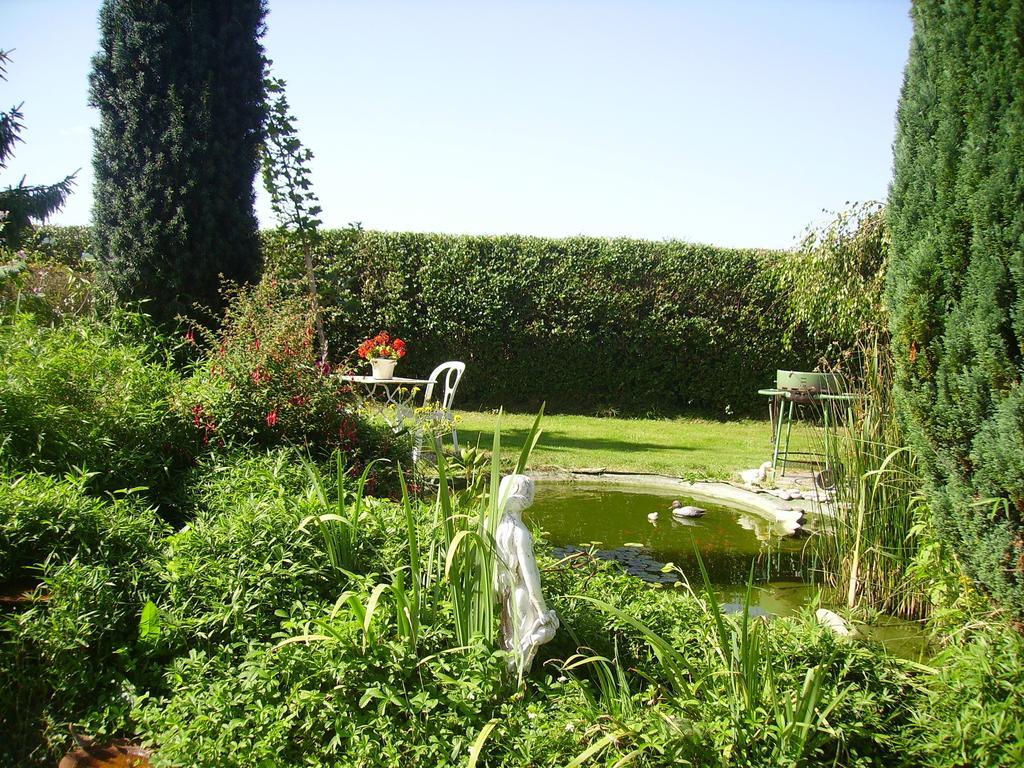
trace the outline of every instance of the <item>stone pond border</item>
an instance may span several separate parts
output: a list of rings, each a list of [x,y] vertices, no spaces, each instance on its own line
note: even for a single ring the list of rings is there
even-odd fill
[[[715,481],[688,481],[675,477],[656,474],[612,472],[601,469],[587,470],[541,470],[528,473],[539,483],[572,481],[577,482],[593,482],[676,490],[682,495],[701,501],[732,506],[780,525],[791,531],[800,527],[808,515],[821,515],[820,505],[809,499],[783,500],[769,494],[727,482]]]

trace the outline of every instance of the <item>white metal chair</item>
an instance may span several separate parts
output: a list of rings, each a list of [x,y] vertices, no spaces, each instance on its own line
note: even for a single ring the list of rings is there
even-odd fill
[[[454,417],[451,408],[458,385],[465,370],[465,363],[458,361],[450,361],[438,365],[431,373],[424,394],[423,407],[430,408],[435,395],[435,389],[439,386],[443,388],[437,398],[433,412],[424,417],[450,423],[454,449],[458,451],[458,440]],[[418,458],[422,450],[422,430],[418,430],[414,452],[414,458]]]

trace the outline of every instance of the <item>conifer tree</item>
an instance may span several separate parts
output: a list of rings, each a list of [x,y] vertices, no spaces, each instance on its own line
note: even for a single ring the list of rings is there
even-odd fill
[[[241,284],[255,279],[259,270],[259,245],[253,182],[258,169],[265,117],[262,38],[266,8],[263,0],[105,0],[100,13],[101,49],[92,62],[91,103],[101,111],[94,152],[95,183],[94,224],[96,253],[105,281],[120,300],[151,300],[146,308],[160,321],[170,321],[177,314],[193,314],[193,303],[219,310],[222,277]]]
[[[42,222],[62,207],[73,186],[74,173],[53,185],[26,185],[24,176],[17,184],[0,190],[0,245],[16,249],[33,222]],[[0,169],[6,168],[8,159],[14,154],[15,144],[22,140],[19,135],[23,129],[21,104],[0,112]],[[6,65],[10,60],[8,51],[0,50],[0,81],[6,80]]]
[[[889,194],[892,249],[888,291],[899,400],[911,437],[928,471],[932,512],[943,537],[955,548],[973,576],[1005,605],[1024,613],[1024,258],[1024,0],[960,0],[956,2],[914,2],[914,34],[898,114],[894,180]]]

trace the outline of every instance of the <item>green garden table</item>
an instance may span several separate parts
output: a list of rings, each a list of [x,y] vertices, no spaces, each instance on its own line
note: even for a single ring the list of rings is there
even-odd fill
[[[861,396],[849,393],[833,393],[774,388],[758,389],[758,395],[770,397],[769,410],[774,448],[772,463],[773,468],[777,467],[781,454],[782,462],[780,476],[784,476],[787,462],[791,456],[799,455],[816,456],[822,459],[825,473],[831,470],[829,445],[832,427],[829,416],[836,404],[844,403],[848,406]],[[789,448],[794,417],[794,408],[799,405],[814,405],[820,403],[823,421],[824,456],[810,452],[791,452]],[[782,434],[784,428],[786,432],[785,448],[782,447]],[[788,413],[784,401],[788,401]]]

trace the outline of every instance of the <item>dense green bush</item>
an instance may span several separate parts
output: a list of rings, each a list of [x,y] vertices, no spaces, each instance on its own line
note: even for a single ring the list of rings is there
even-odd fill
[[[178,384],[178,375],[154,348],[146,319],[133,315],[117,315],[111,324],[81,319],[56,327],[40,325],[30,314],[5,318],[0,327],[0,458],[13,467],[61,475],[75,468],[94,473],[89,486],[95,489],[112,490],[145,486],[153,499],[163,499],[176,488],[178,470],[190,464],[186,423],[172,412],[169,404]]]
[[[810,616],[751,623],[760,646],[753,647],[736,617],[716,629],[717,606],[681,589],[653,589],[602,561],[556,562],[538,545],[546,595],[563,623],[522,687],[506,672],[506,658],[482,641],[458,648],[454,604],[433,544],[440,524],[432,505],[366,500],[360,525],[358,567],[350,574],[332,566],[316,525],[302,518],[331,510],[335,490],[325,472],[326,505],[309,493],[312,479],[294,449],[249,450],[206,455],[187,477],[190,524],[166,540],[162,523],[130,502],[94,502],[74,483],[30,475],[7,489],[10,527],[32,554],[0,553],[4,560],[53,556],[42,573],[46,600],[0,616],[0,725],[9,736],[0,743],[0,760],[17,765],[51,765],[68,743],[66,723],[100,739],[123,735],[156,746],[155,766],[464,765],[483,728],[495,729],[480,747],[480,766],[563,765],[590,749],[596,761],[628,760],[634,766],[721,766],[955,764],[951,755],[1013,757],[1019,724],[1020,638],[1006,634],[944,659],[942,678],[930,677],[864,643],[839,640]],[[401,631],[395,579],[413,573],[411,530],[421,543],[417,642],[411,647]],[[566,670],[563,660],[591,649],[608,658]],[[652,640],[653,632],[683,656],[675,672]],[[812,700],[807,741],[800,737],[803,717],[785,709]],[[601,662],[622,673],[624,683],[598,675]],[[945,727],[958,712],[971,728]],[[351,610],[353,602],[369,609],[368,620]]]
[[[13,477],[5,476],[0,484],[0,584],[32,575],[25,567],[38,566],[51,560],[60,563],[73,559],[86,564],[129,562],[153,553],[156,541],[168,532],[153,512],[131,497],[103,501],[84,492],[89,477],[83,474],[59,479],[33,473]]]
[[[32,313],[39,319],[54,323],[77,319],[90,313],[94,306],[95,292],[92,274],[58,263],[48,263],[15,261],[0,268],[0,313],[5,314],[22,311]]]
[[[1024,362],[1024,248],[1024,177],[1019,170],[1024,152],[1024,1],[974,2],[913,4],[915,31],[899,109],[890,215],[893,248],[888,288],[900,405],[930,480],[931,503],[940,533],[953,545],[973,576],[1004,605],[1024,615],[1024,389],[1021,385]]]
[[[0,763],[7,765],[56,764],[53,751],[68,742],[67,722],[100,736],[126,731],[132,681],[146,677],[147,651],[137,645],[139,615],[145,600],[155,598],[162,587],[158,576],[167,526],[151,511],[131,498],[101,501],[84,493],[84,478],[55,479],[35,474],[4,476],[0,482],[0,589],[7,593],[13,584],[22,590],[27,581],[40,580],[37,599],[13,611],[6,605],[0,613],[0,733]]]
[[[883,293],[890,243],[884,205],[875,201],[850,205],[847,209],[832,213],[826,222],[808,229],[797,251],[785,261],[785,270],[792,285],[790,303],[795,321],[790,330],[791,334],[810,333],[822,347],[830,345],[829,356],[834,363],[846,353],[852,353],[858,343],[888,330]]]
[[[545,400],[553,410],[587,412],[606,407],[635,412],[701,409],[716,413],[749,412],[762,405],[755,390],[773,382],[776,367],[804,367],[816,361],[815,351],[800,332],[794,335],[791,350],[784,349],[784,336],[793,321],[787,300],[787,285],[779,268],[782,253],[727,249],[683,243],[577,237],[557,240],[516,236],[476,237],[343,230],[324,232],[316,254],[323,273],[333,349],[351,351],[360,340],[384,328],[409,341],[409,351],[399,370],[425,374],[443,360],[462,359],[469,365],[459,393],[460,404],[534,408]],[[279,236],[268,233],[264,239],[268,265],[274,269]]]
[[[58,263],[78,268],[88,267],[93,262],[91,254],[93,246],[92,226],[59,226],[45,225],[34,228],[25,234],[19,247],[20,252],[24,254],[25,259],[31,262]]]
[[[904,736],[908,764],[944,768],[953,768],[966,765],[1010,767],[1024,765],[1024,640],[1013,627],[991,625],[965,643],[958,643],[946,651],[938,661],[939,675],[913,708],[913,721]]]
[[[696,409],[718,414],[754,412],[764,405],[755,390],[773,383],[775,369],[812,367],[826,351],[850,347],[850,334],[875,299],[857,292],[876,290],[877,273],[871,273],[878,231],[872,214],[869,226],[851,233],[841,225],[822,231],[805,259],[780,252],[730,249],[684,243],[592,238],[471,237],[425,234],[365,232],[357,228],[322,231],[312,254],[334,362],[353,351],[361,340],[385,328],[410,341],[409,354],[398,370],[425,375],[444,359],[464,359],[470,366],[459,390],[460,405],[534,408],[543,400],[556,410],[585,413],[608,409],[639,413]],[[284,232],[263,232],[266,271],[301,296],[306,288],[305,268]],[[76,237],[53,228],[39,235],[51,242],[51,258],[73,259],[78,247]],[[823,321],[835,298],[848,308],[841,327]],[[852,264],[860,271],[847,281],[845,269]]]
[[[190,474],[192,521],[170,539],[165,574],[166,590],[159,603],[166,628],[163,642],[174,649],[270,639],[282,622],[278,613],[308,601],[314,605],[336,598],[341,585],[329,578],[331,572],[312,533],[300,529],[301,518],[295,503],[308,481],[296,454],[286,449],[250,457],[238,452],[219,462],[211,457]]]
[[[138,557],[117,563],[86,563],[76,560],[48,565],[41,589],[46,597],[16,612],[0,612],[0,725],[6,737],[0,741],[0,763],[13,766],[53,766],[69,745],[68,724],[74,724],[79,731],[103,739],[130,732],[130,698],[139,683],[151,688],[160,684],[160,665],[152,666],[145,646],[138,639],[139,615],[146,600],[153,595],[155,570]]]
[[[342,451],[351,470],[358,474],[373,457],[395,459],[408,454],[408,435],[398,435],[381,419],[372,419],[360,407],[348,384],[339,377],[345,369],[335,370],[327,360],[321,359],[314,338],[314,322],[305,295],[284,296],[275,280],[231,292],[225,314],[216,333],[197,324],[186,334],[200,359],[174,402],[175,411],[192,425],[197,445],[221,448],[229,443],[268,446],[287,444],[303,446],[322,458],[335,449]]]
[[[26,311],[50,322],[59,322],[80,317],[87,314],[93,309],[96,296],[92,257],[87,253],[91,246],[92,228],[84,226],[43,226],[30,229],[24,235],[20,249],[5,256],[0,252],[0,262],[9,257],[8,263],[0,266],[0,312]]]

